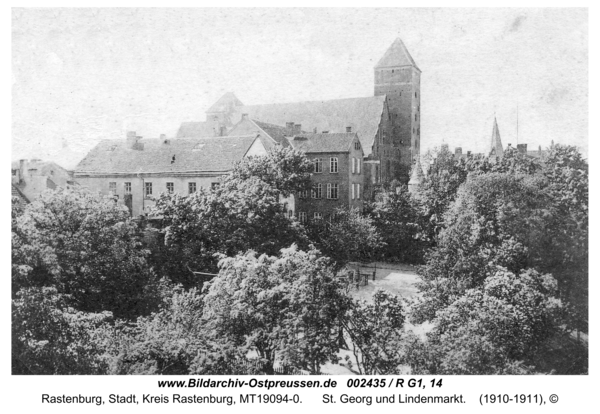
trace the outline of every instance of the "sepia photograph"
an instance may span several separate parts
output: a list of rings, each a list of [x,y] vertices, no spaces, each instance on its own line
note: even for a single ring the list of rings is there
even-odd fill
[[[135,375],[224,376],[322,376],[321,384],[338,376],[588,375],[589,287],[588,8],[12,8],[11,13],[11,376]],[[107,399],[79,395],[77,403],[94,405]],[[40,397],[43,404],[66,402],[51,392]]]

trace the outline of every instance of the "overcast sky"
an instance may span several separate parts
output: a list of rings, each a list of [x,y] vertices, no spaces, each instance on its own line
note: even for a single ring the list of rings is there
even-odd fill
[[[12,82],[12,158],[51,158],[71,169],[100,139],[123,139],[128,129],[145,137],[174,136],[181,121],[204,121],[204,111],[226,91],[233,91],[244,104],[256,104],[373,96],[373,67],[397,36],[402,39],[421,70],[421,151],[446,143],[479,153],[488,149],[495,114],[504,145],[517,143],[517,105],[519,109],[519,143],[529,143],[529,149],[548,146],[551,141],[578,145],[587,156],[588,136],[588,17],[586,9],[110,9],[14,9],[12,27]]]

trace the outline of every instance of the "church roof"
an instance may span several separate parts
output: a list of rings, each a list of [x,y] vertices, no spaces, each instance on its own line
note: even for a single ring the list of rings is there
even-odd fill
[[[192,139],[188,138],[164,139],[139,139],[138,144],[138,150],[131,149],[125,140],[104,140],[97,144],[79,164],[75,170],[75,175],[100,174],[172,173],[207,172],[226,172],[232,169],[234,162],[241,160],[257,138],[257,134],[243,136],[203,138]]]
[[[214,137],[219,135],[219,123],[210,121],[206,121],[204,122],[183,122],[180,127],[177,133],[177,138],[191,138],[210,137]]]
[[[211,106],[206,112],[209,113],[222,112],[226,112],[233,107],[242,106],[243,104],[235,95],[233,92],[226,92],[222,97],[218,99],[216,103]]]
[[[315,129],[320,132],[325,131],[332,133],[345,133],[347,127],[358,134],[365,156],[370,155],[384,109],[385,101],[385,95],[372,97],[339,99],[332,100],[256,105],[244,106],[236,109],[239,111],[238,118],[243,113],[247,113],[253,120],[274,125],[284,125],[288,122],[293,122],[301,125],[302,130],[311,131]]]
[[[301,150],[307,153],[325,153],[348,152],[350,151],[352,143],[357,137],[357,133],[319,133],[315,134],[300,134],[293,137],[289,137],[288,139],[293,148]]]
[[[494,125],[491,140],[490,151],[490,155],[502,156],[503,154],[503,149],[501,139],[497,122],[496,117],[494,120]]]
[[[384,67],[391,67],[412,66],[420,71],[416,64],[414,60],[408,51],[406,47],[400,38],[397,38],[388,49],[383,56],[379,61],[375,67],[377,68]]]

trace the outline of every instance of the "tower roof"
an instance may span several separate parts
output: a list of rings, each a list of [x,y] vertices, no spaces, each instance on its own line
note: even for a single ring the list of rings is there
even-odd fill
[[[496,118],[494,120],[494,125],[491,139],[490,154],[491,155],[503,156],[503,148],[500,135],[498,126]]]
[[[235,95],[233,92],[227,92],[214,104],[205,112],[209,113],[222,112],[226,112],[233,107],[242,106],[243,104]]]
[[[414,164],[409,182],[409,186],[417,186],[421,184],[423,180],[424,176],[421,166],[420,161],[421,160],[417,157],[416,163]]]
[[[420,71],[416,64],[414,60],[408,51],[406,47],[400,38],[397,38],[388,49],[383,56],[379,61],[375,67],[375,68],[386,67],[390,67],[411,66],[415,68]]]

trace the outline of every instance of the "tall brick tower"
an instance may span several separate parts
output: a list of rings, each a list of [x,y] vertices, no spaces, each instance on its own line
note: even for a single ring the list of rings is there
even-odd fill
[[[374,92],[375,96],[385,95],[389,112],[387,122],[384,118],[384,129],[379,154],[383,176],[387,175],[391,178],[385,171],[390,169],[390,163],[393,170],[391,176],[408,182],[408,174],[412,165],[420,155],[420,80],[421,72],[401,39],[397,38],[389,48],[374,68],[375,81]]]

